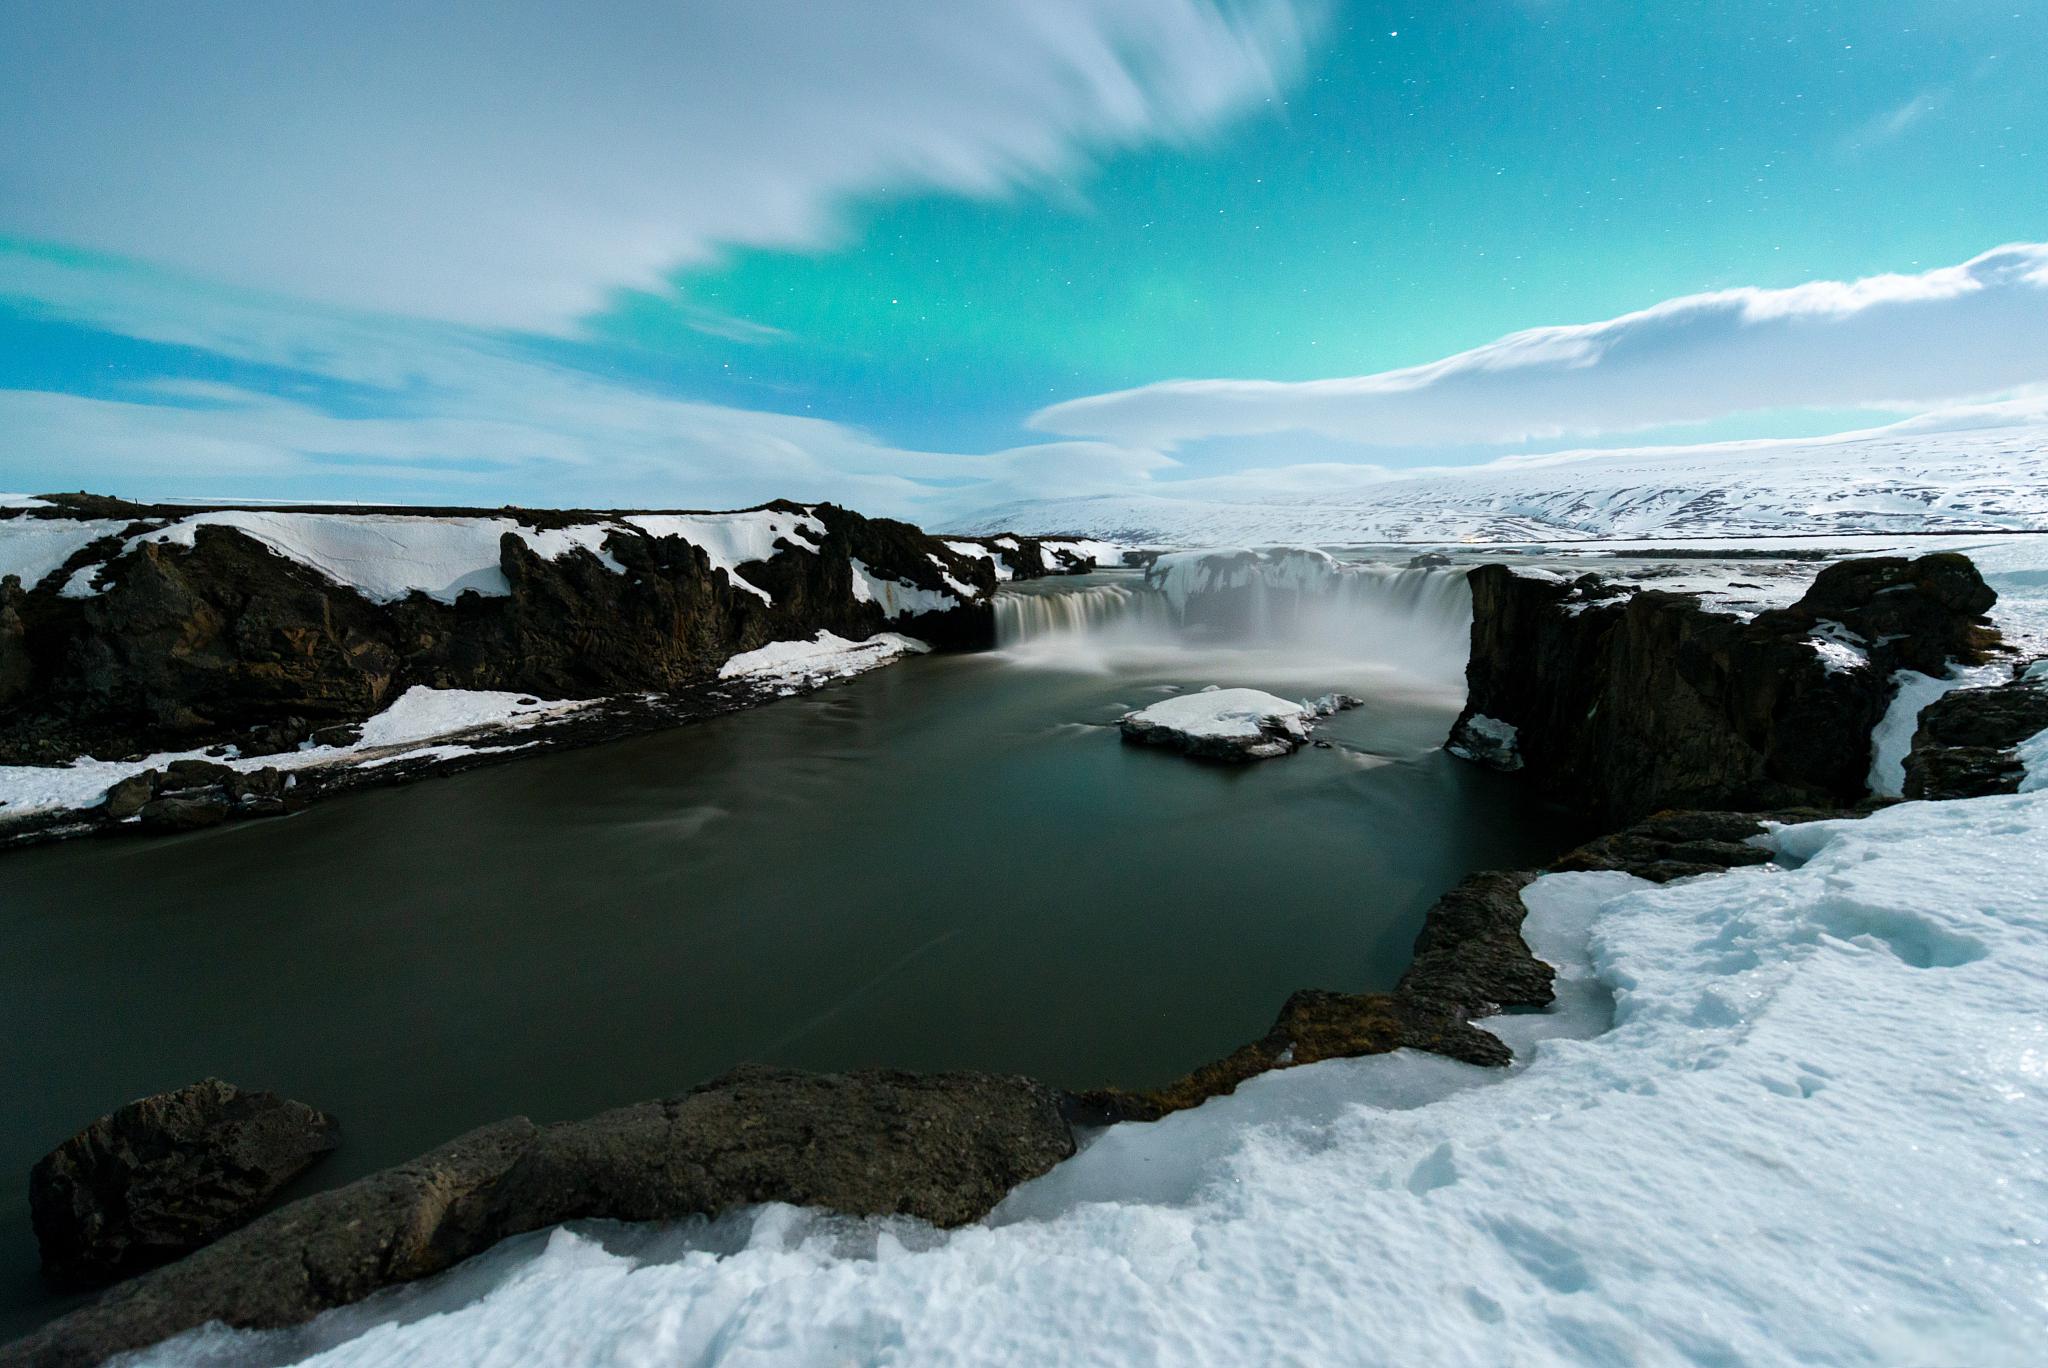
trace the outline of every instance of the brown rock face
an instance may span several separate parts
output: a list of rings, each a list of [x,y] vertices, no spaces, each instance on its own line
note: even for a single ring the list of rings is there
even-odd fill
[[[1881,558],[1831,564],[1792,608],[1763,613],[1748,622],[1704,609],[1694,597],[1649,590],[1621,598],[1593,577],[1566,584],[1517,576],[1505,566],[1483,566],[1470,576],[1475,608],[1468,704],[1452,736],[1475,754],[1487,751],[1474,719],[1488,717],[1515,726],[1518,756],[1543,792],[1608,827],[1666,808],[1741,809],[1849,805],[1864,797],[1871,731],[1889,703],[1891,673],[1900,667],[1939,673],[1950,660],[1976,661],[1996,639],[1982,616],[1996,599],[1966,557],[1938,552],[1915,559]],[[1868,664],[1832,669],[1814,645],[1817,633],[1858,641]]]
[[[216,1079],[135,1101],[96,1121],[39,1162],[30,1176],[31,1213],[46,1272],[63,1282],[101,1282],[182,1256],[248,1221],[278,1190],[337,1145],[339,1129],[332,1118],[308,1106],[264,1092],[249,1093]]]
[[[767,1201],[804,1203],[862,1215],[905,1214],[952,1227],[981,1217],[1010,1189],[1074,1153],[1074,1142],[1054,1091],[1030,1080],[974,1074],[915,1075],[881,1072],[826,1076],[750,1067],[680,1096],[543,1129],[520,1117],[480,1130],[399,1167],[286,1206],[183,1260],[113,1289],[97,1302],[0,1351],[0,1365],[79,1368],[215,1320],[243,1329],[290,1326],[385,1287],[442,1271],[511,1235],[575,1219],[672,1220]]]

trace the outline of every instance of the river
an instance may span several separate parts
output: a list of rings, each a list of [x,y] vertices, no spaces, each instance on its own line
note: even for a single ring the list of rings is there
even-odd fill
[[[1261,1034],[1294,988],[1383,989],[1401,973],[1425,907],[1467,871],[1543,862],[1568,834],[1500,777],[1448,758],[1438,747],[1461,703],[1462,584],[1411,572],[1256,635],[1192,634],[1131,577],[1100,576],[1006,591],[997,652],[919,658],[809,696],[671,731],[339,799],[291,818],[163,839],[102,839],[28,850],[0,858],[0,1088],[0,1337],[26,1329],[59,1307],[37,1279],[22,1180],[35,1158],[123,1100],[215,1075],[315,1103],[342,1119],[344,1145],[301,1188],[352,1179],[507,1114],[558,1120],[688,1088],[745,1059],[827,1070],[869,1066],[1016,1071],[1068,1086],[1157,1084]],[[1233,769],[1121,744],[1113,721],[1167,689],[1255,686],[1298,697],[1344,689],[1368,700],[1323,726],[1330,748]]]

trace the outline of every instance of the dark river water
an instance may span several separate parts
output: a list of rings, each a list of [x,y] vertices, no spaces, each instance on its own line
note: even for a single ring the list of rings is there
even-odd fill
[[[1547,860],[1567,834],[1501,780],[1437,749],[1461,701],[1440,663],[1417,678],[1347,652],[1233,649],[1084,632],[1003,653],[916,659],[808,697],[664,733],[337,800],[292,818],[170,839],[86,841],[0,857],[0,1176],[0,1335],[18,1332],[60,1308],[38,1281],[23,1189],[32,1162],[87,1121],[128,1099],[212,1075],[312,1102],[342,1119],[344,1145],[307,1184],[348,1180],[511,1113],[556,1120],[682,1090],[746,1059],[828,1070],[877,1065],[1017,1071],[1069,1086],[1159,1083],[1261,1034],[1294,988],[1385,988],[1400,974],[1427,904],[1467,871]],[[1263,686],[1294,697],[1346,688],[1369,701],[1324,725],[1333,747],[1235,769],[1121,744],[1111,722],[1172,686]]]

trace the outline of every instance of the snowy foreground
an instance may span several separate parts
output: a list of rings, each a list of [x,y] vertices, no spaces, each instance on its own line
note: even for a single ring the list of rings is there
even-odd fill
[[[1773,838],[1781,863],[1656,888],[1619,874],[1547,875],[1528,890],[1530,944],[1562,971],[1556,1009],[1489,1022],[1519,1053],[1509,1075],[1410,1053],[1285,1070],[1162,1123],[1113,1127],[1080,1155],[1013,1195],[990,1223],[945,1235],[905,1222],[859,1222],[776,1207],[660,1230],[567,1228],[511,1244],[430,1286],[393,1293],[284,1337],[200,1332],[145,1356],[153,1364],[191,1364],[242,1351],[335,1364],[1252,1363],[1606,1364],[2035,1363],[2048,1325],[2048,1138],[2048,790],[2006,797],[1894,807],[1872,818],[1784,829]]]

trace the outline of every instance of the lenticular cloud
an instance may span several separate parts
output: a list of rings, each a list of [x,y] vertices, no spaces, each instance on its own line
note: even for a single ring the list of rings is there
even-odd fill
[[[1529,330],[1430,364],[1365,376],[1296,383],[1243,380],[1175,381],[1060,403],[1033,416],[1037,429],[1160,449],[1207,438],[1301,431],[1369,445],[1414,446],[1517,442],[1621,432],[1776,409],[1894,407],[1910,412],[2048,381],[2048,243],[1996,248],[1959,266],[1910,275],[1890,275],[1772,290],[1749,288],[1682,297],[1604,322]]]

